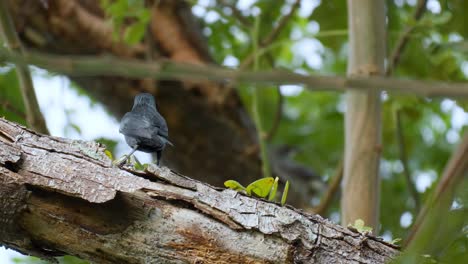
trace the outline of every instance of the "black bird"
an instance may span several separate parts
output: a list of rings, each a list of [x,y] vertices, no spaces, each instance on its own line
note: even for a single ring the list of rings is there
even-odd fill
[[[172,145],[172,144],[168,139],[168,129],[166,121],[157,110],[154,97],[148,93],[141,93],[135,96],[133,109],[125,114],[121,121],[119,130],[125,137],[126,142],[133,150],[128,154],[128,158],[137,150],[148,153],[152,153],[156,152],[157,156],[157,165],[159,165],[162,156],[162,152],[167,144]]]

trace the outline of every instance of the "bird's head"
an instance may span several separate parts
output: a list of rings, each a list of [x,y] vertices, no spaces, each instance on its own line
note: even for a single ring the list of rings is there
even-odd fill
[[[141,93],[137,95],[136,94],[134,101],[133,109],[138,106],[143,106],[150,107],[156,109],[156,107],[155,100],[152,94],[146,93]]]

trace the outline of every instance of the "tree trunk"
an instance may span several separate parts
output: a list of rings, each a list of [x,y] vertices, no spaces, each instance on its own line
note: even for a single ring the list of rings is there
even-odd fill
[[[168,123],[171,141],[176,145],[166,151],[164,160],[167,165],[191,176],[221,187],[225,179],[235,179],[244,183],[251,182],[260,176],[259,152],[255,151],[257,142],[255,128],[234,89],[229,89],[219,82],[159,81],[131,79],[117,76],[113,77],[96,76],[92,77],[79,77],[69,76],[93,97],[99,101],[114,115],[119,119],[130,110],[135,94],[143,91],[153,93],[156,97],[158,106]],[[56,0],[44,1],[10,0],[8,4],[18,32],[26,48],[49,53],[74,55],[111,56],[153,61],[167,59],[200,65],[213,63],[197,22],[191,13],[190,6],[183,1],[160,1],[152,7],[152,17],[147,35],[144,42],[131,46],[112,40],[112,27],[105,19],[98,1],[80,0]]]
[[[342,224],[346,225],[358,219],[362,219],[367,226],[371,226],[376,233],[378,232],[379,217],[379,195],[380,183],[378,173],[381,148],[380,93],[378,90],[367,91],[357,90],[351,90],[346,93],[347,97],[347,107],[345,115],[345,162],[343,183],[342,187],[343,191],[341,200]],[[349,53],[348,76],[359,76],[382,75],[384,71],[385,41],[385,16],[383,0],[348,0]]]
[[[104,154],[102,146],[96,143],[40,135],[0,118],[0,243],[24,253],[47,257],[69,254],[99,263],[308,263],[385,263],[399,253],[393,246],[369,235],[335,225],[315,215],[309,215],[288,206],[282,207],[277,204],[246,196],[231,190],[221,190],[178,174],[164,167],[150,166],[144,171],[136,171],[128,167],[121,169],[111,166],[111,160]]]

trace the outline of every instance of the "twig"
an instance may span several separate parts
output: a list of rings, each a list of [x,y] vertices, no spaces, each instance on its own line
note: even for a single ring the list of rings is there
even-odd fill
[[[278,99],[277,106],[273,123],[270,129],[265,136],[265,140],[268,142],[271,142],[279,127],[282,117],[283,110],[284,106],[284,96],[282,95],[280,87],[277,87],[277,93]]]
[[[243,26],[247,28],[250,28],[252,25],[251,21],[249,21],[235,5],[227,2],[224,0],[218,0],[217,2],[222,5],[228,7],[231,11],[234,17],[236,17],[238,20],[242,25]]]
[[[415,29],[417,25],[413,25],[406,28],[403,33],[398,40],[395,48],[392,53],[390,57],[388,66],[386,72],[386,76],[390,76],[398,64],[400,59],[401,55],[410,39],[410,36]],[[413,17],[415,21],[419,21],[423,15],[426,9],[427,0],[418,0],[418,1]]]
[[[402,163],[403,167],[403,173],[405,176],[406,182],[408,186],[409,192],[414,202],[415,206],[415,213],[417,214],[420,209],[420,200],[419,195],[411,178],[408,164],[408,160],[406,150],[406,146],[404,137],[403,133],[402,118],[402,114],[401,110],[396,110],[396,131],[398,142],[400,154],[400,159]]]
[[[277,86],[277,93],[278,99],[277,106],[273,123],[270,129],[266,135],[265,136],[265,141],[267,142],[271,142],[279,127],[282,117],[284,105],[284,97],[279,86]],[[268,59],[271,66],[273,69],[275,66],[275,62],[273,57],[271,53],[267,53],[267,59]]]
[[[282,17],[281,18],[275,28],[271,31],[269,35],[260,42],[260,46],[264,47],[270,45],[279,35],[288,22],[292,17],[296,11],[300,6],[300,0],[296,0],[294,4],[291,6],[291,10],[287,14]]]
[[[424,230],[423,226],[430,220],[427,216],[430,210],[438,210],[439,214],[443,213],[451,207],[451,199],[457,186],[458,182],[462,180],[468,170],[468,146],[468,133],[465,133],[464,137],[457,148],[452,155],[445,168],[442,176],[433,194],[432,195],[421,209],[418,215],[411,231],[405,242],[405,247],[411,245],[416,239],[420,233]]]
[[[326,192],[323,196],[321,200],[319,205],[308,210],[312,213],[317,214],[324,216],[329,208],[337,191],[338,191],[343,177],[343,160],[341,160],[338,166],[331,182]]]
[[[259,107],[260,91],[259,89],[255,89],[252,95],[252,105],[253,119],[257,130],[261,156],[262,160],[262,171],[263,177],[271,177],[271,170],[268,158],[265,139],[263,133],[263,129],[262,118]],[[258,32],[260,20],[261,19],[257,18],[252,32],[252,38],[254,57],[254,65],[253,69],[255,72],[258,68],[258,56],[257,52],[258,48]]]
[[[290,12],[283,16],[272,30],[268,36],[261,40],[259,44],[259,48],[264,48],[270,45],[278,36],[291,18],[299,7],[300,5],[300,0],[296,0],[294,4],[291,7],[291,8]],[[252,52],[243,60],[240,66],[241,69],[244,69],[251,65],[253,61],[254,57],[254,53]]]
[[[150,63],[136,60],[120,59],[108,57],[65,56],[59,55],[47,55],[33,52],[29,52],[22,55],[16,52],[11,52],[0,46],[0,61],[12,62],[22,65],[31,64],[58,73],[75,76],[117,76],[137,78],[151,77],[157,79],[174,79],[208,81],[225,81],[258,84],[292,84],[305,85],[305,89],[312,91],[345,91],[350,89],[373,90],[381,90],[432,97],[440,96],[447,97],[468,97],[468,82],[445,82],[413,80],[388,77],[368,76],[352,76],[348,77],[317,75],[305,75],[283,70],[271,70],[254,72],[230,69],[212,65],[196,65],[165,60],[154,61]]]
[[[26,112],[26,121],[29,126],[38,132],[45,134],[49,133],[47,129],[45,121],[40,111],[40,110],[35,93],[31,76],[27,65],[16,65],[16,70],[18,77],[20,89]],[[14,25],[8,12],[7,3],[6,1],[0,1],[0,26],[3,38],[10,49],[17,52],[20,54],[23,52],[21,43],[15,29]]]

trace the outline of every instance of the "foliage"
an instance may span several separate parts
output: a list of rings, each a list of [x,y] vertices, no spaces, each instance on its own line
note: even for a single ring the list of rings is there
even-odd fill
[[[109,16],[111,22],[114,27],[114,36],[115,40],[120,41],[122,37],[120,33],[123,31],[123,42],[130,44],[135,44],[140,42],[143,38],[145,34],[147,26],[151,16],[149,10],[145,6],[145,1],[139,0],[115,0],[117,1],[102,0],[101,5],[105,11],[107,16]]]
[[[278,176],[277,178],[270,177],[265,177],[251,183],[245,187],[241,185],[241,184],[234,180],[228,180],[224,182],[225,187],[229,188],[233,190],[245,193],[250,196],[254,195],[254,196],[262,198],[268,197],[268,201],[275,201],[279,180]],[[289,189],[289,181],[286,181],[281,200],[281,205],[284,205],[286,202]]]
[[[349,224],[348,227],[349,228],[355,229],[357,231],[361,233],[368,232],[372,232],[372,227],[366,226],[365,225],[364,221],[361,219],[356,219],[353,225]]]
[[[20,123],[21,124],[26,125],[25,112],[24,106],[19,88],[18,80],[14,69],[8,65],[2,67],[0,64],[0,116],[3,116],[9,120]]]

